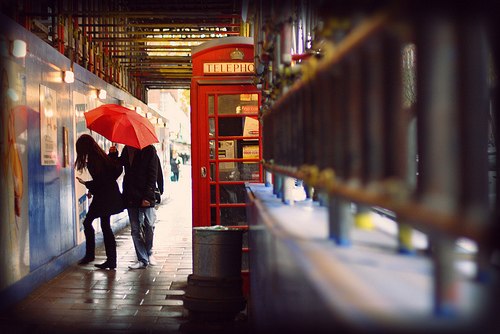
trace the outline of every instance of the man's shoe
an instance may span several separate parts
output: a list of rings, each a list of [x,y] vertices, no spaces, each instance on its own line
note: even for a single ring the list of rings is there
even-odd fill
[[[153,255],[150,255],[149,258],[149,265],[154,266],[158,265],[158,263],[156,259]]]
[[[95,264],[94,266],[101,269],[116,269],[116,263],[111,263],[107,261],[103,262],[105,263],[99,264]]]
[[[94,261],[95,258],[94,257],[90,257],[86,256],[84,257],[80,260],[78,262],[79,265],[84,265],[89,263],[93,261]]]
[[[147,265],[140,261],[139,261],[134,264],[131,265],[127,268],[132,269],[144,269],[148,266]]]

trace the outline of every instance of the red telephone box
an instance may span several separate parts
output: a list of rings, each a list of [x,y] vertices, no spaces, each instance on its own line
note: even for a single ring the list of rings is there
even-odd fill
[[[254,73],[254,54],[253,39],[246,37],[227,37],[204,43],[192,49],[193,76],[191,83],[192,174],[193,188],[192,206],[193,210],[193,223],[194,227],[218,225],[246,227],[245,182],[262,182],[261,149],[261,134],[258,113],[260,102],[260,92],[253,83]]]

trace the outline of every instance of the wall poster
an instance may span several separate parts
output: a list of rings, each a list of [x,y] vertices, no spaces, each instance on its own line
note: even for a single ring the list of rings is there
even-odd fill
[[[4,289],[29,273],[30,267],[29,233],[27,166],[28,162],[28,114],[35,112],[26,105],[26,72],[24,67],[6,58],[2,53],[0,60],[0,175],[0,183],[2,187],[2,194],[0,198],[0,290]]]
[[[58,145],[57,138],[57,119],[56,96],[56,92],[53,90],[43,85],[40,85],[40,135],[41,161],[41,165],[57,165],[57,149]]]
[[[75,178],[73,182],[75,183],[76,217],[75,221],[77,227],[75,230],[77,234],[76,238],[78,244],[82,243],[85,239],[83,231],[83,221],[87,213],[90,204],[90,200],[87,196],[87,188],[76,180],[76,176],[78,176],[85,180],[89,180],[90,176],[86,170],[81,173],[75,170]],[[82,134],[89,133],[89,130],[87,129],[85,120],[84,113],[89,110],[89,100],[85,95],[75,91],[73,91],[74,122],[74,127],[75,131],[73,136],[74,140],[71,147],[74,149],[76,141]]]

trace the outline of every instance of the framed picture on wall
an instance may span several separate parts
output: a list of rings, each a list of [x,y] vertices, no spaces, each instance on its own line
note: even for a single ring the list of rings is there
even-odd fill
[[[67,127],[63,127],[63,152],[64,156],[63,163],[63,167],[68,167],[69,165],[69,154],[70,156],[69,147],[69,142],[68,144],[69,138],[69,134],[68,129]]]

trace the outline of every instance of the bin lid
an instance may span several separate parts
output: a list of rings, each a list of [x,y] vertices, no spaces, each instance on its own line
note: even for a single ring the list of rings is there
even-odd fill
[[[229,227],[221,225],[216,225],[212,226],[209,226],[195,227],[192,229],[197,230],[216,231],[240,231],[240,229]]]

